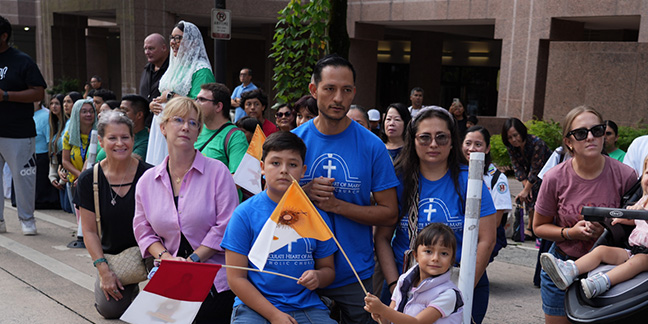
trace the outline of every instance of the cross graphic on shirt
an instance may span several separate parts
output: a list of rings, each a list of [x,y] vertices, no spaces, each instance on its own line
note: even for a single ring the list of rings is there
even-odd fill
[[[332,177],[332,174],[331,174],[334,169],[335,171],[337,167],[333,165],[332,164],[333,159],[329,159],[327,165],[323,166],[324,169],[327,170],[327,177],[330,178]]]
[[[431,217],[432,213],[436,212],[437,210],[434,208],[433,208],[431,204],[430,204],[427,209],[422,210],[427,214],[427,221],[429,222],[431,221]]]

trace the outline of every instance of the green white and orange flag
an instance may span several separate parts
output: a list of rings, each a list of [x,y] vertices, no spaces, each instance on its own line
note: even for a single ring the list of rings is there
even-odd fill
[[[248,257],[251,263],[259,269],[263,270],[269,255],[290,243],[302,238],[312,238],[317,240],[324,241],[333,238],[333,234],[319,213],[311,203],[306,195],[297,182],[294,179],[293,182],[287,190],[271,215],[265,224],[250,250]]]
[[[261,184],[261,167],[262,147],[266,137],[261,128],[257,125],[255,132],[247,150],[240,163],[233,177],[235,184],[248,191],[253,194],[257,194],[262,191]]]

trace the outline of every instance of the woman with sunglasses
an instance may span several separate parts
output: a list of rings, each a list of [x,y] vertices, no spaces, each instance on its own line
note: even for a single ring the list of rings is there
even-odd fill
[[[398,191],[400,214],[400,220],[396,225],[389,227],[377,227],[375,235],[375,249],[390,293],[392,294],[400,274],[405,270],[403,266],[408,249],[414,249],[414,242],[419,231],[430,223],[440,222],[450,226],[453,230],[457,239],[456,265],[460,264],[462,247],[468,177],[468,169],[461,151],[461,145],[454,119],[447,110],[439,107],[427,107],[422,109],[407,127],[406,140],[402,151],[396,162],[395,168],[400,180]],[[474,321],[479,324],[487,311],[489,282],[485,271],[495,242],[496,232],[495,208],[486,185],[482,183],[482,192],[475,277],[475,287],[472,312]]]
[[[201,110],[195,101],[185,97],[171,99],[160,116],[160,128],[167,141],[169,155],[159,165],[147,171],[141,178],[136,187],[136,204],[133,222],[134,233],[143,257],[153,256],[157,259],[218,264],[225,264],[225,254],[220,245],[224,232],[232,213],[239,201],[235,184],[227,166],[215,159],[207,158],[193,148],[204,122]],[[210,293],[202,304],[194,323],[229,323],[234,299],[234,295],[227,284],[226,271],[219,271],[214,280]]]
[[[280,105],[275,114],[276,122],[277,127],[282,131],[290,131],[296,127],[295,118],[295,112],[288,103]]]
[[[146,162],[153,165],[159,165],[167,155],[167,145],[159,127],[159,116],[168,100],[178,96],[186,96],[194,100],[200,91],[203,84],[215,82],[209,59],[206,52],[201,33],[197,26],[182,20],[175,25],[169,38],[171,51],[168,68],[160,80],[159,85],[160,97],[153,99],[149,106],[153,115],[146,156]]]
[[[513,200],[524,204],[526,212],[529,218],[529,222],[525,229],[525,237],[533,238],[532,228],[534,213],[534,206],[542,180],[537,176],[551,155],[552,151],[543,140],[534,135],[528,134],[526,126],[518,118],[509,118],[504,124],[501,132],[502,136],[502,140],[508,151],[512,164],[516,179],[523,183],[523,189]]]
[[[602,154],[606,127],[600,114],[591,107],[580,106],[570,110],[563,123],[563,146],[574,158],[552,168],[544,175],[535,208],[534,230],[538,236],[555,242],[547,252],[561,260],[575,260],[588,252],[604,229],[602,225],[583,220],[580,211],[583,206],[595,205],[601,207],[619,207],[622,196],[636,181],[637,177],[634,170],[620,162]],[[569,323],[565,315],[564,306],[564,292],[559,290],[543,269],[541,273],[541,285],[542,307],[545,314],[545,323]]]

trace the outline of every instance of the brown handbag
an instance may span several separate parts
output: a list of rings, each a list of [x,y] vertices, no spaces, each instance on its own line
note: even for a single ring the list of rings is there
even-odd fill
[[[103,253],[110,268],[115,274],[123,285],[135,284],[147,279],[146,267],[138,246],[133,246],[115,255]],[[98,178],[98,171],[99,163],[96,163],[93,167],[93,182],[94,202],[96,219],[97,231],[100,241],[102,231],[101,229],[99,201]]]

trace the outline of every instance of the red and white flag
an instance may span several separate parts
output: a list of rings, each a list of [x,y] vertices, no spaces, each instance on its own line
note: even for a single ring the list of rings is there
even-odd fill
[[[261,128],[257,125],[255,132],[246,152],[233,176],[236,185],[237,185],[253,194],[257,194],[262,191],[261,184],[261,169],[262,147],[266,138]]]
[[[150,281],[138,295],[120,319],[126,322],[134,324],[155,323],[172,323],[177,324],[192,323],[213,284],[214,278],[222,265],[167,260],[162,262],[158,270]]]

